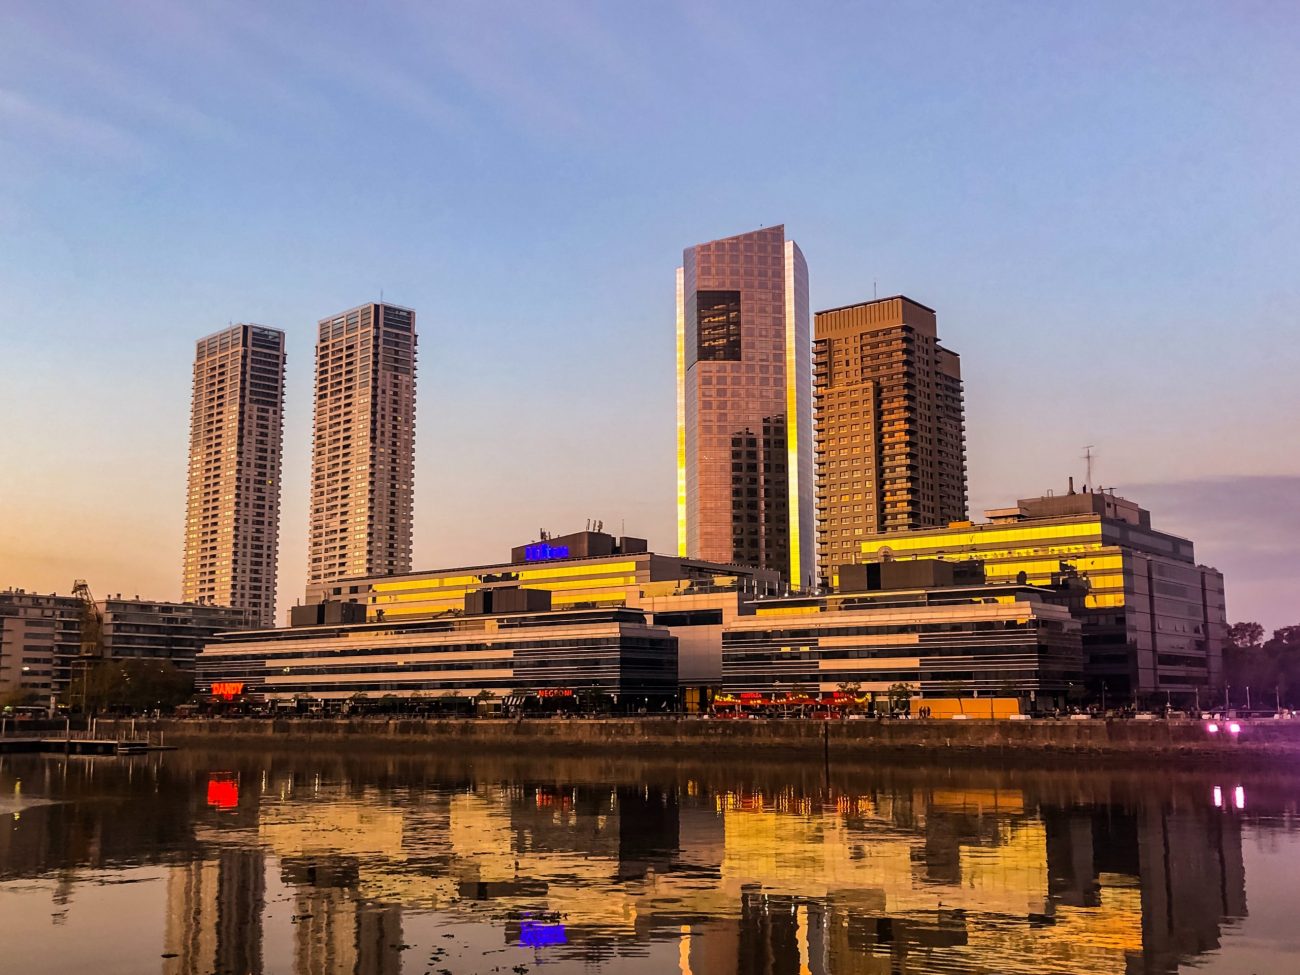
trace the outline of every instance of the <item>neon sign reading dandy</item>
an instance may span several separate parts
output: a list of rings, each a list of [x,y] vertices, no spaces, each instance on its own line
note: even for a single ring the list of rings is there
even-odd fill
[[[552,545],[546,542],[540,542],[525,546],[525,561],[536,561],[569,558],[569,545]]]

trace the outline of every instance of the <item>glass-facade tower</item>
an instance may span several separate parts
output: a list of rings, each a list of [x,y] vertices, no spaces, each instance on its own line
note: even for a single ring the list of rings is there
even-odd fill
[[[780,225],[687,248],[677,275],[678,548],[681,556],[759,566],[780,571],[789,584],[802,590],[816,584],[813,514],[811,339],[807,269],[802,253]]]

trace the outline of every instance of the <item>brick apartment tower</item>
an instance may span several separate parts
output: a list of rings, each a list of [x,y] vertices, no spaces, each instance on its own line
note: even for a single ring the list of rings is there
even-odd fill
[[[416,341],[414,310],[372,302],[320,321],[317,347],[308,579],[308,587],[346,577],[366,577],[410,571],[412,557]]]
[[[687,248],[677,275],[677,378],[678,554],[723,563],[735,562],[778,570],[790,585],[803,590],[815,584],[811,396],[811,355],[807,268],[802,253],[780,225]]]
[[[182,579],[182,601],[235,607],[249,611],[261,625],[273,626],[275,621],[285,365],[285,336],[281,330],[248,324],[238,324],[198,340],[194,366],[186,525]]]
[[[967,518],[967,496],[963,394],[959,356],[938,344],[935,311],[905,297],[898,296],[817,312],[814,327],[814,388],[816,435],[818,561],[823,585],[836,585],[838,565],[858,562],[862,536],[942,525]]]

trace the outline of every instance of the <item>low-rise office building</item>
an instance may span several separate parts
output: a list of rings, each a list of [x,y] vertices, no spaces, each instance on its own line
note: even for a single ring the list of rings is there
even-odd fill
[[[161,602],[117,595],[94,601],[97,634],[83,656],[83,624],[89,604],[80,597],[31,593],[17,588],[0,592],[0,695],[22,694],[43,700],[63,692],[82,668],[98,660],[132,659],[169,662],[182,669],[192,669],[196,653],[217,633],[246,628],[256,620],[255,610],[187,603]]]
[[[225,634],[208,646],[198,660],[199,691],[241,700],[341,700],[357,697],[472,698],[485,693],[502,699],[597,695],[621,707],[643,700],[655,709],[670,702],[691,711],[705,709],[716,694],[795,689],[826,696],[847,683],[870,695],[904,682],[919,696],[1015,696],[1027,707],[1059,707],[1082,690],[1080,628],[1064,604],[1074,591],[1068,586],[986,585],[979,567],[937,562],[851,568],[842,578],[860,590],[819,597],[781,597],[776,573],[630,551],[573,558],[559,539],[550,539],[541,565],[525,562],[336,583],[339,599],[296,608],[292,628]],[[557,588],[531,588],[534,580]]]
[[[779,594],[782,584],[777,570],[658,555],[647,550],[645,540],[611,535],[590,530],[557,537],[544,534],[540,540],[513,548],[511,562],[338,580],[308,586],[306,602],[312,604],[334,601],[358,603],[365,606],[368,620],[379,621],[427,617],[449,612],[461,612],[466,594],[483,589],[519,587],[550,592],[553,609],[626,606],[648,587],[656,591],[667,583],[670,591],[690,586],[743,590],[758,594]]]
[[[542,533],[537,540],[512,548],[511,562],[345,580],[307,587],[308,606],[295,608],[296,620],[315,615],[317,606],[338,602],[346,605],[329,611],[338,615],[350,602],[364,608],[366,620],[381,623],[462,613],[466,598],[474,593],[520,588],[548,592],[553,610],[630,607],[643,610],[654,625],[667,627],[678,640],[678,674],[684,700],[693,708],[709,699],[721,685],[721,629],[726,621],[751,611],[753,601],[762,596],[777,596],[785,589],[778,570],[712,562],[651,553],[644,539],[612,536],[597,529],[557,536]]]
[[[947,527],[876,535],[863,539],[860,556],[865,563],[919,559],[975,559],[981,561],[988,581],[1048,586],[1071,573],[1086,581],[1089,590],[1074,601],[1074,611],[1082,626],[1086,678],[1092,694],[1117,702],[1156,695],[1187,705],[1222,683],[1222,658],[1227,629],[1223,576],[1216,569],[1196,563],[1192,541],[1152,529],[1150,512],[1129,500],[1099,491],[1073,492],[1019,501],[1014,507],[986,511],[987,523],[958,522]]]
[[[1081,691],[1083,661],[1079,623],[1060,602],[1060,591],[1027,585],[952,585],[949,579],[946,584],[916,589],[888,589],[760,601],[752,614],[733,619],[721,634],[722,686],[727,695],[781,692],[821,698],[850,687],[856,693],[883,697],[898,683],[918,697],[1015,697],[1031,709],[1063,707]]]
[[[247,628],[255,624],[258,617],[256,610],[192,603],[179,603],[127,598],[118,595],[97,601],[102,620],[103,656],[108,659],[127,659],[165,661],[185,670],[192,670],[197,653],[218,633]]]
[[[546,593],[514,590],[469,593],[460,613],[429,618],[315,625],[225,634],[207,646],[198,661],[198,691],[219,697],[284,702],[305,698],[322,701],[385,697],[437,699],[597,697],[619,709],[661,709],[677,702],[677,641],[667,629],[652,625],[641,610],[627,608],[549,609]]]

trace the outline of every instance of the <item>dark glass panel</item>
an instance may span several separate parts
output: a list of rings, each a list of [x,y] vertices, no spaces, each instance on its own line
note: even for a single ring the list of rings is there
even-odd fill
[[[741,361],[741,323],[740,294],[739,290],[719,291],[697,291],[697,309],[698,337],[697,358],[701,361]]]

